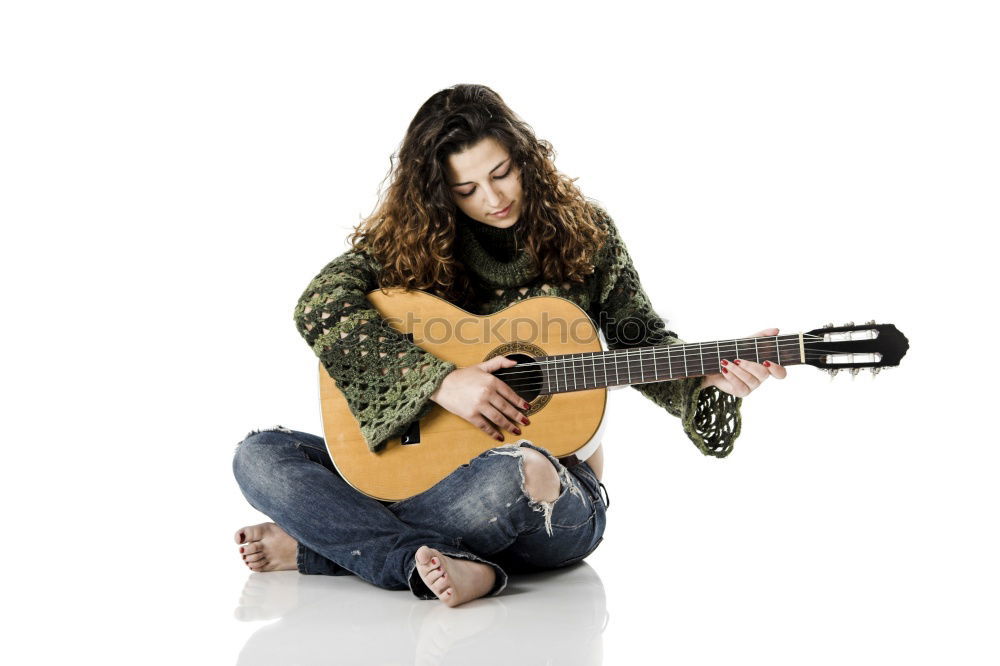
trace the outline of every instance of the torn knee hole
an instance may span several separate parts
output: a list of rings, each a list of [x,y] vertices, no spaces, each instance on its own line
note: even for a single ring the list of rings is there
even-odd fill
[[[560,475],[553,464],[542,454],[532,449],[523,449],[522,460],[524,480],[524,492],[531,499],[537,501],[553,502],[560,496],[562,489]]]

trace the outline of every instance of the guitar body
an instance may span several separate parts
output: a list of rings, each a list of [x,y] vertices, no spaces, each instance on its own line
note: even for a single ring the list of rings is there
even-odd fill
[[[576,304],[558,297],[538,297],[522,300],[492,315],[474,315],[426,292],[395,289],[384,292],[377,290],[366,295],[374,307],[398,332],[409,334],[420,347],[460,368],[476,365],[500,354],[526,363],[543,356],[602,351],[601,337],[591,318]],[[320,396],[324,432],[328,450],[341,477],[360,492],[383,501],[397,501],[425,491],[464,464],[500,443],[472,424],[436,405],[419,423],[412,425],[403,437],[391,439],[379,453],[370,452],[344,396],[320,364]],[[571,391],[548,395],[516,390],[533,405],[526,413],[532,424],[521,427],[523,436],[559,458],[575,454],[583,460],[599,447],[608,389]],[[519,371],[515,365],[508,372]]]

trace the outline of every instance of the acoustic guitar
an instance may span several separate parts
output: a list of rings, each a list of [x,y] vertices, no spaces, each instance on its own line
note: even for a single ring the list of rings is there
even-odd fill
[[[567,299],[546,296],[523,299],[491,315],[475,315],[424,291],[395,289],[367,293],[368,300],[390,325],[425,350],[460,367],[473,366],[500,354],[519,362],[494,373],[529,403],[530,426],[521,426],[523,436],[560,458],[574,456],[584,461],[600,444],[608,388],[721,373],[721,359],[769,360],[784,366],[805,364],[835,373],[846,368],[855,374],[867,367],[875,374],[885,367],[898,365],[908,348],[908,341],[892,324],[830,325],[804,333],[606,351],[602,333],[583,309]],[[384,501],[398,501],[423,492],[483,452],[500,445],[495,439],[464,419],[436,405],[424,418],[411,424],[401,436],[390,440],[380,452],[370,452],[347,402],[334,381],[320,363],[320,399],[326,446],[337,470],[348,483],[366,495]]]

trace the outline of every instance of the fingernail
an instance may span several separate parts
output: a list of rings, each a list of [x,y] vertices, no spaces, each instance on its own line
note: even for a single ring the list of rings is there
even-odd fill
[[[523,417],[521,419],[523,425],[529,425],[530,423],[530,422],[527,418]]]
[[[503,442],[504,440],[502,435],[498,435],[494,438],[498,441]]]
[[[721,363],[724,366],[728,364],[729,363],[725,360],[722,360]]]
[[[770,367],[771,363],[768,361],[764,361],[763,365],[766,367]]]
[[[530,409],[531,407],[530,403],[525,402],[523,406],[524,409]]]
[[[521,433],[520,429],[515,427],[516,428],[513,428],[512,432],[517,435],[520,435]]]
[[[728,373],[728,369],[724,368],[722,370],[723,373]]]
[[[737,365],[741,364],[740,363],[740,359],[739,361],[738,359],[733,362]]]

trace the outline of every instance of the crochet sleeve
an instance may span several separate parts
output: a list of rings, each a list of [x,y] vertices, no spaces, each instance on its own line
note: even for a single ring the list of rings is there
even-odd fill
[[[655,312],[641,284],[628,252],[610,216],[599,208],[608,236],[603,247],[598,252],[594,261],[597,289],[594,312],[610,349],[622,349],[665,344],[683,343]],[[702,377],[650,383],[632,386],[637,390],[672,415],[679,417],[684,431],[703,454],[722,458],[729,454],[740,431],[741,423],[740,408],[743,401],[714,387],[700,388]]]
[[[435,406],[430,397],[455,366],[422,349],[389,325],[367,300],[366,294],[377,288],[377,265],[367,254],[351,249],[329,263],[309,284],[294,309],[294,319],[296,326],[344,395],[370,450],[381,450],[388,440],[402,434],[410,423],[421,418]]]

